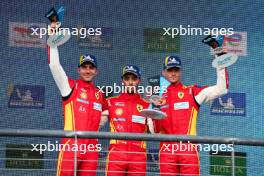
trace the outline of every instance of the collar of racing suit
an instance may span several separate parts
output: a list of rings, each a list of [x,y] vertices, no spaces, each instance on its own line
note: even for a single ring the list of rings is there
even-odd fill
[[[178,88],[182,87],[183,83],[182,85],[182,82],[175,82],[177,83],[173,83],[169,85],[168,89],[173,88]]]
[[[81,87],[89,88],[93,88],[94,86],[93,82],[86,82],[80,79],[79,78],[78,83]]]
[[[140,99],[140,95],[137,93],[132,94],[126,93],[122,93],[120,96],[120,98],[127,99]]]

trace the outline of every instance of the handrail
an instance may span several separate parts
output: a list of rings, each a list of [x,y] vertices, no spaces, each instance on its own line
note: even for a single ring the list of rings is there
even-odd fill
[[[75,131],[54,130],[38,129],[0,129],[0,136],[28,137],[57,137],[76,138],[74,137],[81,138],[88,138],[109,139],[113,139],[134,140],[157,141],[177,141],[188,142],[188,141],[196,143],[217,144],[230,144],[239,145],[260,146],[264,146],[264,139],[237,138],[233,137],[224,137],[202,136],[176,135],[154,134],[130,133],[123,133],[101,132]]]

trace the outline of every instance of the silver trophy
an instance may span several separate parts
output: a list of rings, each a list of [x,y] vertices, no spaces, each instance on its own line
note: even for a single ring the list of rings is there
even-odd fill
[[[228,67],[232,65],[237,61],[238,57],[237,55],[230,53],[226,53],[228,52],[224,51],[223,46],[225,36],[221,35],[210,35],[205,38],[204,38],[202,42],[210,46],[214,51],[215,57],[212,63],[212,66],[216,68],[223,68]]]
[[[162,103],[163,98],[157,95],[152,95],[149,99],[150,103],[152,103],[152,109],[143,109],[140,113],[142,116],[153,119],[157,119],[158,120],[163,119],[167,117],[167,114],[161,111],[160,110],[160,106]]]
[[[69,29],[65,28],[61,28],[61,21],[65,11],[63,7],[62,6],[56,10],[53,8],[44,16],[49,19],[51,23],[52,24],[48,25],[48,33],[49,37],[47,41],[47,44],[51,47],[55,47],[59,46],[63,44],[69,40],[71,35]]]

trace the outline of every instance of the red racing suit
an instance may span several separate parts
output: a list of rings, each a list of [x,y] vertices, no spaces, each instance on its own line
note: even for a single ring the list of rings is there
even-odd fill
[[[57,85],[60,89],[61,93],[66,91],[67,96],[63,96],[64,126],[64,130],[79,131],[98,131],[101,117],[101,112],[106,109],[107,105],[106,101],[102,93],[98,89],[94,87],[93,83],[88,83],[81,80],[73,80],[66,76],[59,62],[58,56],[58,52],[57,48],[48,48],[49,54],[50,64],[49,64],[54,78]],[[63,138],[61,141],[60,146],[62,146],[59,155],[57,165],[57,176],[70,176],[74,175],[74,154],[76,149],[76,145],[78,146],[77,157],[77,176],[87,175],[92,176],[96,176],[96,172],[98,156],[98,151],[100,151],[101,147],[98,143],[97,139],[77,139],[77,143],[75,144],[75,138]],[[68,87],[68,90],[63,88]]]
[[[167,92],[165,92],[162,96],[164,99],[164,104],[160,107],[161,111],[165,112],[167,114],[167,118],[160,120],[155,121],[155,132],[161,132],[165,134],[190,135],[196,135],[196,127],[197,119],[199,108],[201,103],[207,102],[224,94],[227,93],[228,84],[227,73],[226,69],[217,70],[217,85],[209,87],[207,86],[199,87],[195,85],[191,86],[185,86],[181,83],[172,84],[167,88]],[[167,175],[200,175],[200,171],[198,151],[197,146],[194,144],[189,143],[173,142],[161,142],[160,145],[159,163],[160,163],[160,176]],[[180,143],[184,145],[180,146]]]
[[[98,89],[94,87],[93,83],[87,83],[81,80],[74,81],[70,79],[69,80],[70,85],[73,90],[70,96],[66,98],[63,98],[64,116],[64,130],[68,130],[93,131],[98,131],[101,117],[101,112],[105,109],[106,103],[104,99],[103,95]],[[97,139],[78,139],[77,142],[78,146],[81,150],[77,152],[77,163],[78,175],[96,175],[97,162],[98,158],[98,152],[101,148],[98,143]],[[74,151],[64,151],[62,150],[59,155],[57,173],[57,175],[69,175],[73,176],[74,166]],[[70,146],[74,146],[75,138],[65,138],[61,140],[61,144],[69,144]],[[89,151],[83,152],[80,147],[85,145]]]
[[[110,144],[106,167],[106,176],[123,176],[127,174],[130,176],[135,176],[139,175],[141,176],[145,176],[146,168],[146,145],[145,141],[136,141],[118,140],[110,139]],[[108,102],[110,129],[111,132],[120,132],[141,133],[145,133],[147,129],[147,121],[145,117],[140,116],[140,111],[143,109],[148,108],[149,103],[142,99],[139,94],[130,94],[124,93],[119,96],[110,98],[107,100]]]

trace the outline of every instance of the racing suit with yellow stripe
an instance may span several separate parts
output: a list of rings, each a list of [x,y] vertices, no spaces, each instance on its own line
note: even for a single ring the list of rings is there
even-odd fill
[[[149,103],[142,99],[139,94],[133,94],[123,93],[119,96],[110,98],[107,100],[108,104],[109,116],[110,128],[111,132],[118,132],[141,133],[145,133],[147,129],[147,121],[145,117],[140,116],[140,111],[148,107]],[[137,141],[117,140],[111,139],[110,144],[109,151],[107,160],[106,173],[109,176],[120,176],[128,174],[129,176],[138,175],[144,176],[146,171],[146,145],[145,141]]]
[[[198,113],[200,104],[210,101],[227,93],[228,87],[228,78],[227,69],[217,69],[217,84],[213,86],[208,87],[208,86],[199,87],[195,85],[191,86],[185,86],[181,83],[176,83],[169,85],[166,92],[162,95],[164,99],[164,103],[161,107],[161,111],[165,112],[167,114],[167,118],[160,120],[154,120],[155,128],[155,132],[160,132],[166,134],[175,135],[173,134],[182,135],[196,135],[196,126]],[[198,151],[197,146],[193,144],[188,143],[170,142],[160,142],[160,153],[159,157],[160,167],[160,176],[167,175],[200,175],[200,171]]]

